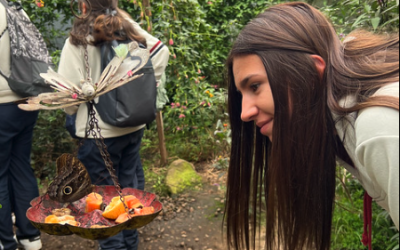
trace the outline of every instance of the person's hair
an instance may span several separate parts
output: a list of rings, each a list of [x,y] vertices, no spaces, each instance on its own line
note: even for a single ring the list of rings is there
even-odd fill
[[[350,113],[371,106],[381,106],[399,109],[399,99],[394,97],[370,97],[381,87],[399,80],[399,36],[373,34],[366,31],[356,31],[350,34],[347,43],[341,42],[330,22],[320,11],[305,3],[287,3],[273,6],[253,19],[241,32],[235,42],[227,61],[228,77],[228,103],[232,135],[230,162],[228,173],[225,215],[224,219],[227,227],[227,241],[230,249],[248,249],[256,247],[256,238],[261,225],[266,226],[266,249],[283,249],[287,250],[308,249],[324,250],[330,247],[332,217],[334,205],[336,157],[346,160],[347,154],[340,139],[336,134],[333,112],[342,120]],[[252,54],[259,56],[263,63],[268,76],[275,104],[274,127],[271,141],[263,135],[253,122],[245,122],[241,121],[242,98],[235,85],[233,70],[233,58]],[[321,79],[311,55],[319,55],[326,62],[326,68]],[[357,97],[357,102],[353,107],[345,108],[339,105],[340,100],[349,95]]]
[[[81,8],[84,2],[87,8],[87,13],[75,19],[70,35],[70,40],[73,45],[86,45],[88,44],[97,45],[103,42],[115,40],[125,41],[126,40],[133,40],[147,46],[145,38],[137,32],[127,18],[131,18],[129,14],[118,7],[118,0],[79,0],[79,7]],[[93,40],[88,40],[89,35],[93,36]]]

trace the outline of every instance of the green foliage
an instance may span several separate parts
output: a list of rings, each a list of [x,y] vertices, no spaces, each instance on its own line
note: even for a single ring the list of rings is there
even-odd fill
[[[155,168],[153,162],[145,159],[143,162],[143,168],[145,173],[145,177],[146,183],[150,184],[151,185],[147,185],[146,190],[148,189],[150,191],[155,193],[160,196],[167,196],[169,192],[167,186],[165,182],[166,174],[166,169],[164,168]]]
[[[320,8],[331,20],[335,25],[339,33],[347,34],[352,30],[360,28],[367,29],[373,31],[399,31],[399,2],[391,0],[368,0],[364,1],[354,0],[342,0],[336,1],[333,4]]]
[[[65,119],[65,114],[61,109],[56,111],[40,111],[38,119],[34,131],[32,150],[32,165],[35,171],[36,176],[41,179],[49,178],[52,179],[55,175],[55,161],[61,154],[66,152],[73,153],[75,149],[76,142],[72,139],[64,127]]]
[[[358,181],[352,177],[350,173],[340,173],[340,178],[338,178],[338,183],[336,191],[336,205],[333,219],[332,240],[332,244],[331,246],[333,250],[340,249],[365,249],[361,242],[363,231],[363,204],[364,190]],[[397,228],[395,229],[394,224],[386,212],[373,201],[372,238],[373,249],[391,250],[399,245]]]
[[[42,34],[50,50],[57,50],[57,39],[64,39],[68,34],[68,30],[63,30],[59,28],[71,23],[72,19],[72,14],[70,10],[70,1],[60,0],[43,0],[43,7],[38,7],[37,2],[41,2],[38,0],[21,0],[22,5],[29,17]]]

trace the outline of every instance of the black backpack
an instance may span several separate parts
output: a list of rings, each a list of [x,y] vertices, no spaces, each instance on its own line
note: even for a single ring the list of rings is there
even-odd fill
[[[102,120],[111,125],[118,127],[132,127],[145,124],[149,124],[155,120],[157,111],[156,107],[157,91],[157,84],[151,59],[149,59],[146,64],[136,74],[143,74],[144,75],[127,83],[99,97],[99,102],[95,104],[96,109]],[[131,41],[117,41],[115,40],[111,42],[105,42],[100,46],[101,56],[101,69],[103,70],[113,58],[115,56],[115,52],[113,48],[117,47],[121,43],[128,43]],[[143,48],[145,46],[139,45]]]
[[[0,0],[1,4],[3,4],[6,10],[7,27],[4,31],[0,31],[0,40],[7,30],[8,30],[10,38],[11,60],[11,76],[6,76],[0,69],[0,73],[7,81],[11,90],[23,97],[36,96],[44,92],[52,92],[53,90],[40,75],[40,73],[46,73],[52,64],[47,47],[40,33],[33,23],[29,19],[24,12],[20,3],[16,2],[8,2],[5,0]]]

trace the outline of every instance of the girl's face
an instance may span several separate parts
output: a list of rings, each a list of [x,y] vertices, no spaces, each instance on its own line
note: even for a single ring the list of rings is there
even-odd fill
[[[244,56],[240,56],[233,59],[233,73],[236,87],[242,96],[242,108],[241,119],[245,122],[254,121],[256,125],[260,128],[261,133],[266,136],[272,141],[272,136],[274,116],[274,101],[267,74],[264,65],[261,60],[257,55],[248,55]]]

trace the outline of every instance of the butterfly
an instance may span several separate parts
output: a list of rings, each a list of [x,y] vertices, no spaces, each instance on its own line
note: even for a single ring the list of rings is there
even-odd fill
[[[75,157],[71,154],[63,154],[57,159],[56,163],[57,171],[56,176],[49,186],[47,192],[49,198],[55,201],[62,203],[67,203],[76,201],[93,192],[94,186],[91,182],[88,171],[79,159]]]
[[[28,98],[27,103],[19,104],[19,108],[26,111],[45,110],[52,110],[65,108],[77,105],[94,100],[94,99],[143,75],[136,75],[134,74],[145,65],[149,59],[149,50],[140,48],[137,42],[133,41],[127,44],[121,44],[117,47],[113,48],[116,55],[110,62],[103,71],[98,82],[94,84],[89,76],[86,80],[81,80],[81,87],[70,81],[50,68],[47,73],[42,73],[41,76],[56,92],[42,93],[35,97]]]

